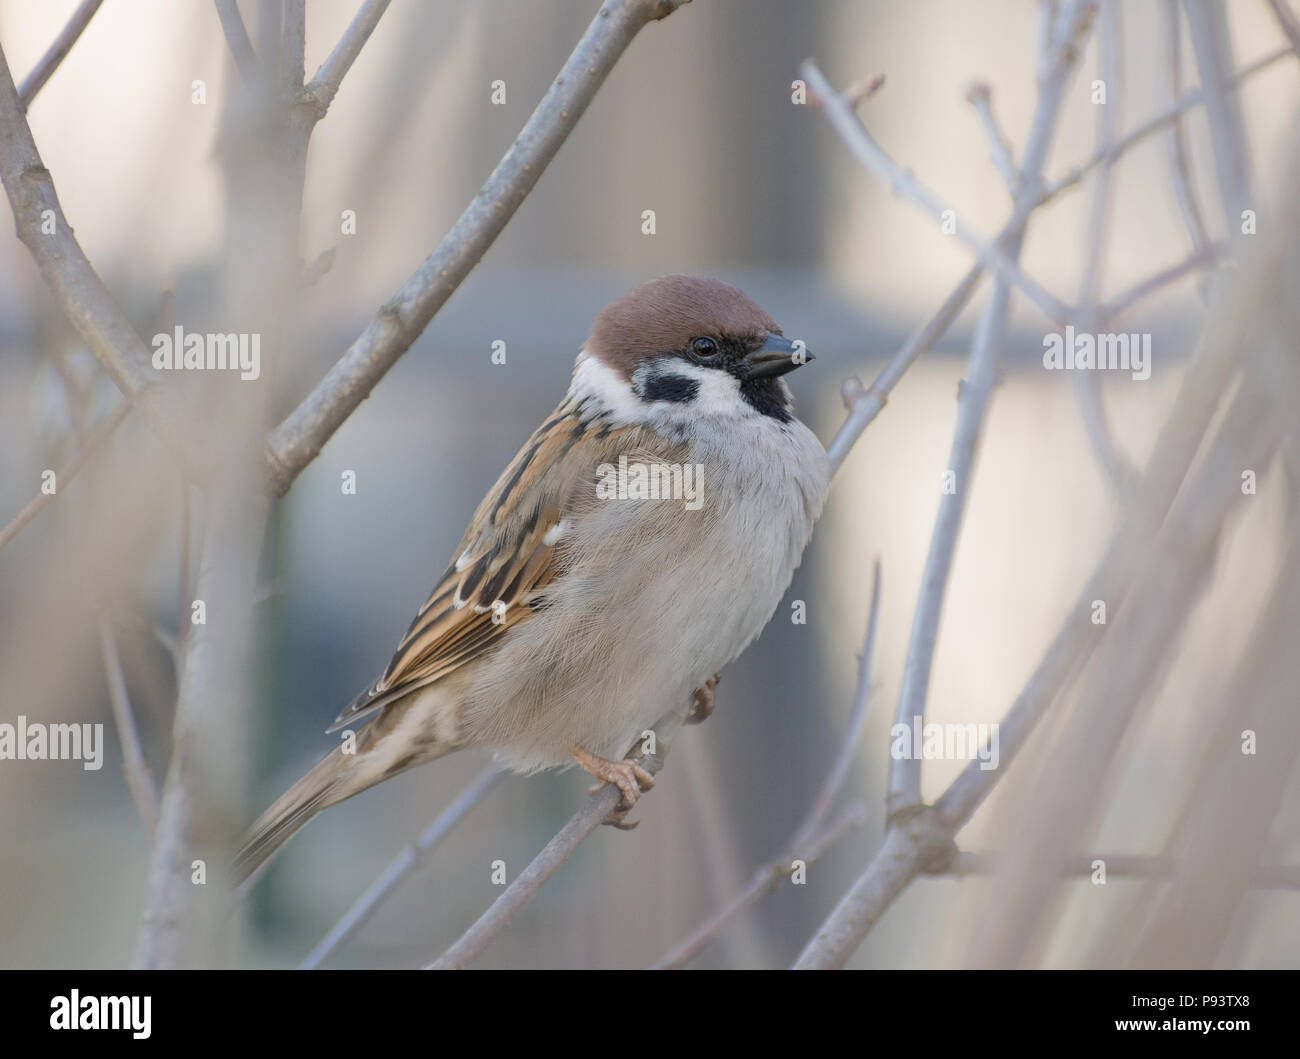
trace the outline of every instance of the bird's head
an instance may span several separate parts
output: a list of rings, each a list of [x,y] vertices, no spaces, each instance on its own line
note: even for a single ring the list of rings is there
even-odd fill
[[[717,280],[675,274],[639,286],[598,313],[575,371],[575,380],[610,408],[617,418],[630,422],[667,422],[762,415],[787,423],[791,418],[792,396],[782,376],[814,358],[800,344],[785,338],[775,320],[739,289]]]

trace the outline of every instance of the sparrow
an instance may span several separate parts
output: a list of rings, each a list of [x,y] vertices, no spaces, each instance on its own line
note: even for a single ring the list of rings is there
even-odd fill
[[[648,282],[600,311],[577,357],[565,398],[527,441],[479,506],[447,569],[412,621],[382,675],[339,714],[328,732],[359,726],[351,753],[335,748],[254,822],[235,858],[235,882],[243,882],[315,814],[394,775],[463,748],[485,748],[506,769],[524,774],[575,764],[622,792],[611,822],[619,825],[653,779],[628,756],[647,728],[689,704],[698,719],[711,710],[716,674],[759,635],[788,587],[821,509],[829,478],[827,454],[811,430],[795,417],[786,375],[813,357],[740,289],[713,279],[674,275]]]

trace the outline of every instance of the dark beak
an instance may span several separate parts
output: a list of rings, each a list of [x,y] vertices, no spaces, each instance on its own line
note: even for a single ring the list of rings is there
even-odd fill
[[[780,376],[789,372],[814,358],[813,354],[780,335],[769,332],[762,346],[748,355],[745,360],[746,378],[763,378]]]

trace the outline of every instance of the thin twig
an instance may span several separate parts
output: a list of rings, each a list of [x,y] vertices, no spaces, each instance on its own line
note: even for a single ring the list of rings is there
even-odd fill
[[[1240,96],[1229,88],[1228,75],[1232,67],[1231,40],[1224,5],[1184,1],[1184,10],[1204,96],[1218,188],[1224,208],[1226,230],[1230,239],[1239,231],[1243,212],[1251,206],[1251,184],[1245,128]]]
[[[115,722],[122,748],[125,778],[148,837],[152,841],[158,817],[158,793],[142,752],[133,712],[123,673],[115,635],[108,615],[101,615],[98,621],[102,656],[107,678],[110,698]]]
[[[452,802],[414,842],[408,844],[351,906],[299,966],[300,970],[316,969],[326,958],[360,929],[403,880],[419,869],[442,840],[487,794],[506,774],[498,766],[487,766],[457,796]]]
[[[603,784],[466,932],[436,960],[427,965],[425,969],[462,969],[478,957],[491,941],[536,894],[577,848],[614,811],[622,796],[612,784]],[[685,716],[678,712],[662,720],[655,727],[655,754],[639,754],[634,760],[653,775],[658,773]]]
[[[1213,267],[1219,258],[1221,248],[1212,244],[1207,244],[1177,264],[1157,273],[1121,292],[1098,308],[1097,319],[1101,325],[1105,326],[1128,311],[1134,304],[1162,288],[1198,270]]]
[[[966,823],[1004,775],[1060,691],[1096,649],[1099,636],[1081,636],[1079,631],[1092,628],[1089,615],[1095,599],[1114,601],[1116,610],[1123,606],[1135,576],[1151,556],[1151,549],[1135,547],[1135,542],[1150,539],[1163,521],[1200,449],[1207,430],[1241,365],[1241,321],[1263,320],[1282,298],[1276,282],[1290,228],[1282,223],[1247,275],[1231,285],[1210,319],[1198,355],[1183,379],[1178,396],[1145,469],[1142,484],[1123,511],[1105,553],[1079,594],[1026,684],[999,725],[1000,766],[986,771],[978,760],[967,765],[935,804],[895,822],[866,869],[806,947],[796,967],[842,967],[894,899],[919,874],[946,863],[954,851],[951,837]],[[1237,454],[1223,462],[1237,467],[1257,465]]]
[[[198,481],[203,459],[190,440],[191,431],[178,405],[165,399],[151,366],[149,350],[86,257],[62,211],[50,172],[44,167],[22,107],[3,51],[0,47],[0,175],[14,215],[19,238],[29,250],[61,310],[121,390],[143,414],[146,421]]]
[[[34,99],[69,52],[101,5],[104,0],[83,0],[58,35],[18,89],[18,95],[21,107],[25,113]]]
[[[55,473],[56,488],[61,489],[73,480],[89,458],[98,451],[130,412],[130,404],[124,402],[92,431],[65,467]],[[0,532],[0,549],[2,549],[21,532],[43,508],[56,499],[57,493],[38,493]]]
[[[1010,145],[1002,131],[992,108],[990,87],[986,82],[976,81],[969,86],[966,97],[975,109],[989,144],[991,159],[1001,175],[1009,193],[1014,196],[1018,179],[1018,171],[1014,162]]]
[[[938,311],[905,341],[871,385],[865,388],[855,376],[844,384],[843,395],[849,413],[827,449],[832,472],[837,473],[860,436],[884,407],[893,389],[913,363],[939,340],[969,301],[985,271],[983,264],[976,264],[967,273],[945,300]]]
[[[215,6],[224,35],[236,66],[245,85],[254,85],[260,79],[260,65],[254,53],[254,49],[238,9],[236,0],[214,0]]]
[[[937,223],[943,225],[974,251],[980,260],[1022,290],[1051,320],[1062,320],[1069,316],[1069,308],[1024,272],[1017,262],[1002,250],[996,241],[987,240],[964,221],[959,213],[884,151],[862,124],[853,108],[833,88],[815,64],[810,59],[801,65],[800,74],[808,86],[810,99],[815,101],[836,133],[857,159],[895,194],[909,199]]]
[[[1010,294],[1005,279],[999,278],[976,328],[967,371],[960,393],[948,468],[955,488],[942,494],[930,544],[911,631],[894,723],[913,731],[924,715],[943,602],[974,472],[976,452],[986,410],[995,385]],[[1032,190],[1038,186],[1077,49],[1062,45],[1050,76],[1040,82],[1036,109],[1026,143],[1016,199],[1017,207],[1034,198]],[[921,803],[921,754],[897,757],[891,760],[887,804],[891,816]],[[1081,0],[1066,5],[1060,16],[1065,25],[1062,41],[1071,41],[1088,16],[1088,4]],[[1006,252],[1012,259],[1019,255],[1024,232],[1023,223],[1010,238]]]
[[[1199,251],[1209,244],[1210,240],[1197,198],[1192,188],[1185,123],[1181,114],[1172,119],[1168,141],[1171,182],[1194,249]],[[1172,98],[1175,102],[1182,97],[1181,22],[1179,11],[1179,0],[1164,0],[1167,29],[1167,46],[1165,55],[1169,68],[1169,84]]]
[[[306,22],[306,0],[285,0],[281,39],[280,87],[284,98],[291,98],[303,88],[305,76]]]
[[[1077,184],[1094,168],[1107,160],[1114,160],[1145,139],[1173,123],[1187,110],[1206,102],[1204,90],[1199,88],[1188,93],[1167,110],[1151,118],[1117,141],[1113,148],[1105,154],[1097,153],[1073,168],[1057,180],[1046,185],[1041,193],[1044,199],[1052,197]],[[1267,54],[1242,68],[1224,82],[1224,88],[1234,88],[1249,78],[1269,68],[1284,59],[1295,56],[1293,49],[1287,46]]]
[[[1273,11],[1280,28],[1290,43],[1293,50],[1300,54],[1300,21],[1283,0],[1266,0]]]
[[[696,956],[733,919],[764,895],[773,891],[790,870],[790,863],[797,858],[810,863],[832,842],[865,819],[865,810],[860,806],[853,807],[822,833],[824,820],[843,786],[856,756],[873,688],[872,673],[880,601],[881,569],[878,559],[874,565],[870,607],[854,702],[844,739],[819,793],[782,854],[757,870],[746,887],[695,929],[656,964],[653,969],[668,969],[682,966]]]
[[[873,669],[881,593],[881,563],[877,558],[873,565],[872,587],[863,649],[860,657],[858,678],[854,701],[846,733],[840,749],[808,814],[790,842],[790,848],[796,849],[804,844],[815,831],[819,830],[834,800],[838,797],[855,759],[859,740],[865,724],[873,688]]]
[[[688,936],[649,969],[656,970],[678,969],[690,962],[734,919],[766,895],[775,891],[792,870],[792,863],[796,858],[808,865],[815,863],[828,848],[841,838],[865,824],[867,814],[865,806],[856,801],[849,804],[824,831],[816,832],[797,847],[798,852],[782,856],[757,869],[745,887],[708,918],[697,926]]]
[[[1103,0],[1099,31],[1097,75],[1105,93],[1104,102],[1097,106],[1097,151],[1105,156],[1097,174],[1085,232],[1087,255],[1080,284],[1076,328],[1090,334],[1097,329],[1099,291],[1106,243],[1113,162],[1110,157],[1119,123],[1123,84],[1122,38],[1118,0]],[[1097,463],[1119,497],[1124,497],[1136,481],[1137,473],[1116,442],[1102,401],[1100,378],[1095,372],[1078,372],[1075,376],[1075,390],[1085,431]]]

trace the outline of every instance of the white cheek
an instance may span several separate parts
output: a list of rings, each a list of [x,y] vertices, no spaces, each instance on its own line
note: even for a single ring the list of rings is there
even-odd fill
[[[583,352],[578,356],[568,394],[576,398],[591,398],[602,408],[608,411],[615,422],[622,423],[639,422],[645,418],[644,406],[621,374],[598,359]]]
[[[718,369],[711,369],[687,364],[687,374],[699,381],[700,389],[694,403],[695,414],[707,416],[748,415],[757,413],[741,396],[739,380],[729,372]]]

